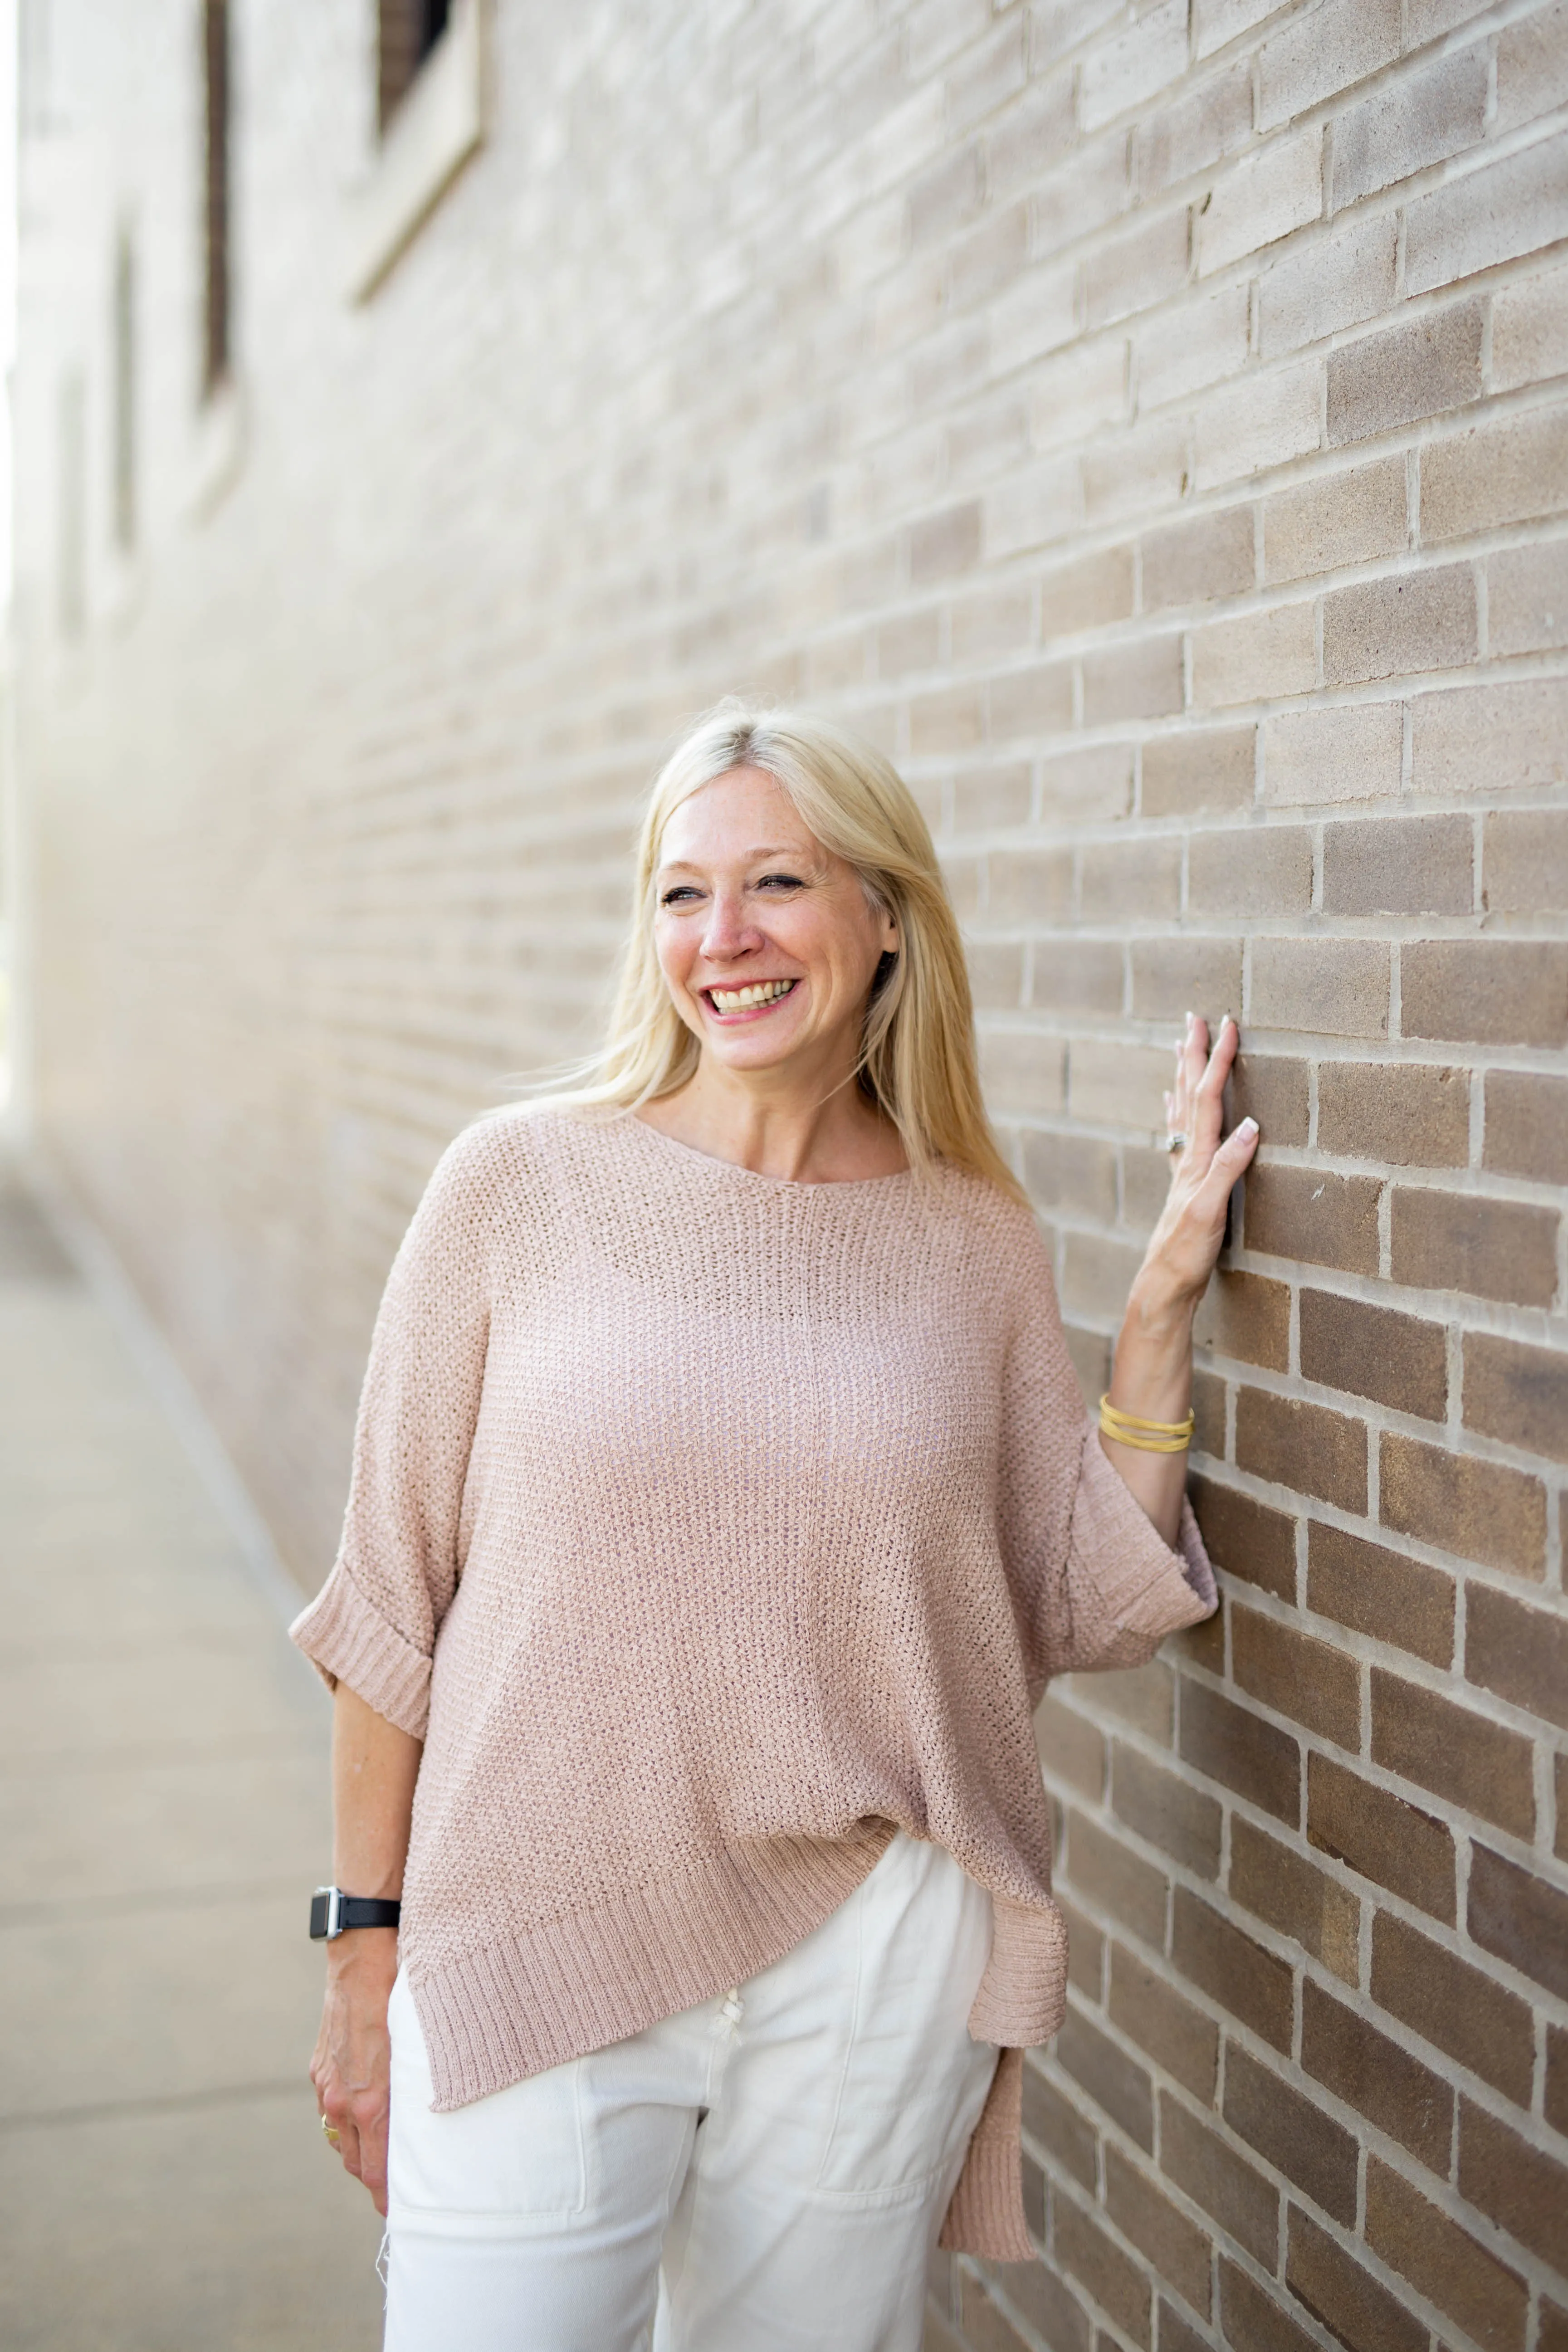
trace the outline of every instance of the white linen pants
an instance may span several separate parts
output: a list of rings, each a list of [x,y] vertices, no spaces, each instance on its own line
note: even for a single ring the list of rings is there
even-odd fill
[[[400,1974],[391,2000],[392,2086],[385,2352],[919,2352],[926,2265],[995,2068],[997,2049],[969,2039],[966,2018],[991,1948],[991,1900],[942,1849],[900,1832],[858,1890],[790,1954],[730,1992],[456,2111],[435,2115],[426,2054],[413,2000]]]

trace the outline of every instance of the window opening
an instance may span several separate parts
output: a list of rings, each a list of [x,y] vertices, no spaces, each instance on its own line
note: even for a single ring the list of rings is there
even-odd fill
[[[136,271],[134,248],[129,230],[122,226],[117,236],[114,257],[111,331],[113,410],[112,420],[112,527],[116,546],[127,555],[134,549],[137,536]]]
[[[203,66],[205,88],[204,293],[202,387],[204,398],[211,395],[227,378],[231,365],[230,205],[230,49],[227,0],[203,0]]]
[[[447,27],[450,0],[378,0],[378,128],[384,135],[426,60]]]

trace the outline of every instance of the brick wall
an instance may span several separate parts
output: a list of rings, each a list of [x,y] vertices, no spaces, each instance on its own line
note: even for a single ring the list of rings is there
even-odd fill
[[[1037,2265],[937,2264],[930,2333],[935,2350],[1565,2352],[1568,2338],[1568,1646],[1559,1511],[1568,1427],[1561,1185],[1568,1172],[1568,8],[1457,0],[760,0],[498,11],[490,140],[368,307],[342,302],[334,243],[374,111],[364,11],[349,0],[238,0],[235,321],[243,425],[216,471],[191,397],[198,378],[192,12],[56,0],[26,101],[18,686],[37,1116],[46,1145],[134,1267],[308,1581],[329,1549],[365,1332],[394,1239],[437,1148],[502,1081],[587,1034],[618,923],[631,800],[675,724],[732,685],[801,694],[853,719],[895,752],[932,814],[973,943],[991,1100],[1055,1241],[1062,1306],[1091,1392],[1163,1181],[1159,1093],[1181,1010],[1238,1013],[1262,1146],[1203,1328],[1197,1500],[1226,1591],[1223,1615],[1140,1674],[1064,1685],[1040,1717],[1074,1945],[1071,2020],[1028,2077],[1028,2179]],[[143,290],[142,547],[108,557],[107,272],[129,218]],[[79,370],[88,396],[89,614],[79,641],[58,635],[58,408]]]

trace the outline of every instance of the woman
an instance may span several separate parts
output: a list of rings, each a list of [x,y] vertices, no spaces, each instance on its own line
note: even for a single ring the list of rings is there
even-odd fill
[[[1229,1190],[1256,1148],[1252,1121],[1221,1143],[1221,1093],[1237,1039],[1189,1020],[1168,1108],[1178,1150],[1170,1199],[1134,1286],[1099,1429],[1086,1425],[1038,1234],[982,1111],[962,950],[925,824],[886,761],[816,719],[725,706],[697,727],[659,775],[643,827],[634,928],[608,1046],[577,1095],[479,1122],[442,1160],[393,1270],[371,1354],[342,1547],[327,1587],[293,1631],[335,1688],[336,1879],[344,1896],[404,1900],[400,1927],[357,1926],[334,1939],[313,2074],[327,2135],[388,2217],[390,2352],[643,2352],[650,2338],[676,2352],[903,2352],[920,2342],[923,2274],[931,2243],[1026,2257],[1018,2149],[1022,2053],[1061,2022],[1067,1958],[1030,1715],[1052,1673],[1131,1664],[1215,1607],[1213,1581],[1184,1493],[1194,1312],[1216,1259]]]

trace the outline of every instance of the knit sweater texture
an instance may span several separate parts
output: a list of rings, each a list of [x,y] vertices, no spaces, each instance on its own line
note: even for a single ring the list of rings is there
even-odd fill
[[[406,1870],[400,1951],[429,2049],[438,2110],[455,2108],[710,1997],[777,1960],[821,1923],[872,1868],[897,1827],[941,1843],[993,1898],[994,1942],[969,2028],[1005,2053],[942,2230],[944,2244],[1005,2260],[1028,2257],[1020,2167],[1021,2050],[1050,2038],[1065,2015],[1066,1929],[1050,1895],[1051,1830],[1030,1717],[1052,1675],[1142,1664],[1165,1634],[1213,1612],[1215,1583],[1189,1509],[1170,1551],[1103,1455],[1066,1352],[1047,1254],[1028,1213],[990,1183],[954,1171],[815,1185],[773,1179],[694,1152],[637,1118],[538,1109],[496,1115],[464,1132],[440,1161],[394,1265],[371,1348],[342,1547],[328,1582],[291,1630],[319,1668],[424,1743]]]

